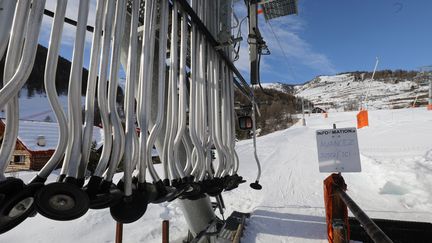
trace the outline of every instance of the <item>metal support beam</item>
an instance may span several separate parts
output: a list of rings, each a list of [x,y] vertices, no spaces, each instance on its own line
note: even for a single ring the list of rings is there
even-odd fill
[[[244,78],[238,70],[234,65],[229,57],[225,54],[223,49],[218,48],[220,44],[210,32],[206,27],[186,0],[176,0],[181,6],[186,13],[190,16],[191,20],[197,27],[199,31],[205,35],[207,40],[220,56],[224,61],[240,82],[234,83],[239,89],[241,84],[243,89],[247,91],[245,95],[251,96],[252,92],[248,84]]]
[[[257,16],[258,5],[256,1],[252,0],[250,1],[249,2],[248,8],[249,20],[249,32],[248,39],[249,47],[250,69],[250,81],[252,85],[254,85],[258,84],[259,67],[258,64],[258,39],[257,41],[258,35],[257,31],[258,29],[258,14]]]

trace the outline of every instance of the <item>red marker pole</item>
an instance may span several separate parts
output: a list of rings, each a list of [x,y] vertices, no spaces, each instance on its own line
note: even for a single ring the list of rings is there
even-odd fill
[[[116,233],[115,242],[118,243],[122,243],[123,229],[123,224],[118,222],[116,224]]]
[[[163,220],[162,225],[162,243],[169,243],[169,221],[167,220]]]

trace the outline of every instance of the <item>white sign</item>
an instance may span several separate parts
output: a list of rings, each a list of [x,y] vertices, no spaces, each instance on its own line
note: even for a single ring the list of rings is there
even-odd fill
[[[357,134],[356,128],[342,128],[340,129],[332,129],[316,130],[316,138],[318,151],[319,171],[322,172],[361,172],[361,167]]]

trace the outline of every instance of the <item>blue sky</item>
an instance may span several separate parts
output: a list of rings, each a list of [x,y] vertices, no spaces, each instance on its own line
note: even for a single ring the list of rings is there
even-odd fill
[[[330,75],[342,72],[361,70],[372,71],[375,63],[375,56],[379,57],[380,61],[378,69],[400,69],[417,70],[420,66],[432,65],[432,1],[428,0],[326,0],[299,0],[299,15],[283,17],[266,22],[260,15],[260,29],[267,43],[272,54],[262,58],[261,71],[261,82],[303,83],[319,75]],[[248,81],[249,73],[246,20],[242,27],[243,41],[239,59],[235,64]],[[61,54],[70,60],[75,34],[74,27],[65,24]],[[51,18],[44,17],[44,26],[39,42],[47,46],[51,22]],[[68,6],[67,15],[75,20],[78,7],[78,0],[70,0]],[[235,13],[241,19],[247,14],[243,1],[238,1],[234,6]],[[86,38],[86,52],[85,65],[88,66],[91,43],[91,33],[88,32]],[[92,0],[88,25],[94,25],[95,1]],[[47,9],[55,10],[55,0],[47,0]]]
[[[267,22],[262,18],[260,27],[273,55],[263,57],[264,63],[261,70],[262,82],[270,82],[301,83],[309,80],[318,75],[325,75],[348,71],[363,70],[373,71],[376,55],[381,60],[377,69],[400,69],[417,70],[420,66],[432,65],[432,1],[428,0],[405,1],[397,0],[330,0],[326,1],[314,0],[299,0],[299,15],[270,20],[271,25],[284,50],[284,56]],[[244,16],[246,12],[241,5],[237,4],[236,11],[239,16]],[[240,60],[241,64],[239,66],[243,73],[247,75],[245,60]],[[243,52],[247,56],[247,47]]]

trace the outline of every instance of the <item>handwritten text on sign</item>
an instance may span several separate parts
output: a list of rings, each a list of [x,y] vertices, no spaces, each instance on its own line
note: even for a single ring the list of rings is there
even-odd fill
[[[317,130],[316,133],[317,146],[318,150],[319,172],[360,172],[361,170],[357,132],[356,128],[342,128],[340,129],[333,129]]]

